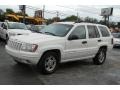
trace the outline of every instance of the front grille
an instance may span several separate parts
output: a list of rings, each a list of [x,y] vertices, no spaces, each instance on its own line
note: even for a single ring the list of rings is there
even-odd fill
[[[11,49],[12,48],[16,50],[20,50],[22,43],[18,41],[10,40],[8,41],[8,45]]]

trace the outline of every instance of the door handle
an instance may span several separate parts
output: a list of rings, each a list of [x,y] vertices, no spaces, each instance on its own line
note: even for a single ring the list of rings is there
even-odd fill
[[[86,44],[88,42],[86,41],[82,41],[82,44]]]
[[[103,41],[101,40],[101,39],[97,41],[99,42]]]

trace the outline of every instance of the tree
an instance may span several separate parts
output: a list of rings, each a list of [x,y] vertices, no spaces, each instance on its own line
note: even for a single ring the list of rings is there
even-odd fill
[[[85,17],[84,21],[86,22],[93,23],[98,23],[98,20],[95,18]]]
[[[51,19],[47,19],[47,25],[53,23],[54,22],[58,22],[62,20],[58,17],[54,17]]]
[[[72,16],[69,16],[61,20],[62,21],[70,21],[75,22],[79,22],[83,21],[82,18],[78,18],[78,17],[74,15],[70,15]]]
[[[11,14],[16,13],[12,10],[14,9],[7,8],[6,10],[6,14]]]
[[[2,23],[5,19],[5,14],[3,10],[1,8],[0,10],[0,21],[2,21]]]
[[[1,14],[3,15],[0,15],[0,20],[2,23],[5,19],[5,14]]]
[[[76,21],[77,20],[77,16],[73,15],[67,17],[63,19],[61,20],[63,21]]]
[[[54,17],[51,19],[55,22],[60,21],[60,18],[58,17]]]
[[[116,27],[116,23],[114,22],[109,22],[109,27],[115,28]],[[119,28],[119,25],[118,26]]]

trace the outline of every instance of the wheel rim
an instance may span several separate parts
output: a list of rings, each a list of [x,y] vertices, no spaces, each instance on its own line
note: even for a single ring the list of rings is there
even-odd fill
[[[50,57],[46,58],[45,63],[45,69],[48,71],[53,71],[56,66],[56,60],[54,56],[48,56]]]
[[[101,51],[98,58],[100,59],[98,60],[102,63],[103,62],[105,57],[105,53],[102,51]]]

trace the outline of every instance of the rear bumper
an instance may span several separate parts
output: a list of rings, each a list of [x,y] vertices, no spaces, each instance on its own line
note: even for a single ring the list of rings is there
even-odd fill
[[[14,57],[12,58],[22,63],[31,64],[37,64],[40,58],[39,54],[37,53],[25,52],[11,49],[11,48],[6,45],[5,49],[6,47],[6,51],[10,56]]]
[[[114,46],[120,46],[120,42],[116,42],[115,44],[114,42]]]

